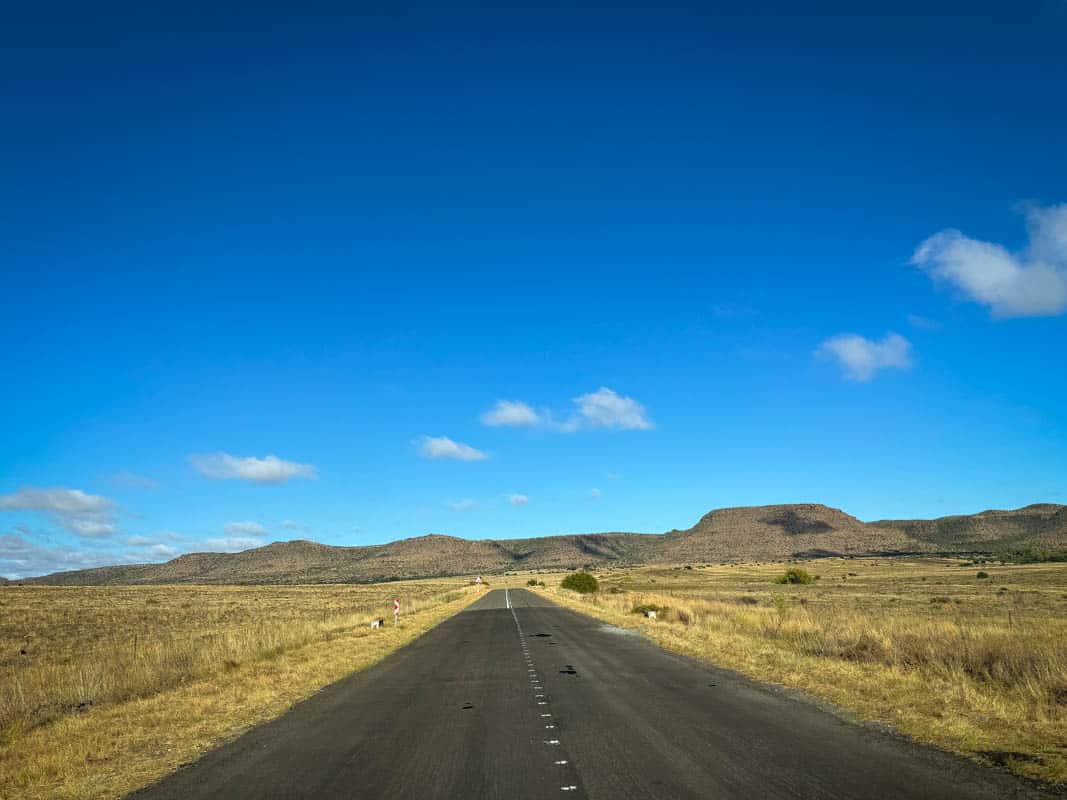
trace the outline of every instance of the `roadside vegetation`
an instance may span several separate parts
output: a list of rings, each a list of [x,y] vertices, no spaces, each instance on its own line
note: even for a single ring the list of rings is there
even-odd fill
[[[279,714],[323,686],[375,662],[471,602],[485,590],[460,578],[390,583],[386,585],[89,587],[0,587],[0,798],[77,798],[118,797],[152,781],[247,728]],[[401,624],[394,628],[391,614],[393,598],[401,600]],[[385,628],[372,631],[369,622],[384,617]]]
[[[596,578],[588,572],[580,571],[565,576],[561,582],[561,588],[582,594],[594,593],[598,591],[598,582]]]
[[[562,589],[549,589],[554,599],[617,625],[639,629],[662,646],[771,682],[798,688],[869,720],[887,724],[915,738],[1049,782],[1067,783],[1067,563],[989,566],[977,580],[972,562],[944,559],[829,559],[805,563],[819,580],[795,564],[710,565],[608,571],[599,576],[604,591],[586,596]],[[786,575],[809,574],[809,581],[786,579]],[[649,608],[658,611],[655,621],[642,615]]]

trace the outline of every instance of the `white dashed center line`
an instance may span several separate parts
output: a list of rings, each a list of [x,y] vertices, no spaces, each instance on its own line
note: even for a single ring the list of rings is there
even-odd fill
[[[527,669],[528,674],[535,701],[538,706],[544,706],[548,705],[541,681],[537,675],[533,660],[529,652],[526,638],[514,607],[511,602],[509,591],[505,588],[505,598],[506,606],[510,610],[518,632],[520,643]],[[560,785],[560,791],[567,792],[578,792],[578,786],[574,784]],[[545,745],[551,747],[558,747],[562,745],[559,739],[544,740]],[[570,762],[565,759],[552,761],[555,766],[566,767]],[[557,726],[553,723],[543,724],[544,730],[555,730]],[[542,719],[551,718],[553,714],[547,712],[539,714]]]

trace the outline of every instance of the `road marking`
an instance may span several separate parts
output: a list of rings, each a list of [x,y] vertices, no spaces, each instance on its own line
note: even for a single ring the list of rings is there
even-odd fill
[[[563,786],[561,787],[561,791],[577,791],[578,786],[572,785],[568,785],[570,786]]]
[[[566,760],[558,760],[554,762],[557,765],[565,765],[569,762]]]
[[[511,606],[508,589],[505,589],[506,606],[509,610]]]
[[[557,739],[552,739],[548,740],[544,740],[546,745],[554,746],[558,746],[561,742]]]

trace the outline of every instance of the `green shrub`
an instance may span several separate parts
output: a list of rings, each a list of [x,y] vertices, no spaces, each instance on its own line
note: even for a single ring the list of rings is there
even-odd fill
[[[641,604],[633,606],[631,613],[643,615],[649,612],[655,612],[658,618],[661,617],[665,617],[669,609],[669,607],[652,604]]]
[[[538,581],[536,579],[532,578],[527,581],[526,585],[529,586],[536,586],[538,585]]]
[[[976,575],[977,580],[978,579],[985,579],[989,578],[989,574],[987,572],[983,571],[979,571]]]
[[[596,578],[587,572],[575,572],[565,577],[560,584],[562,588],[567,589],[581,593],[595,593],[598,589],[598,582]]]
[[[782,575],[777,578],[776,582],[780,584],[809,584],[813,582],[813,578],[806,570],[799,568],[791,567]]]

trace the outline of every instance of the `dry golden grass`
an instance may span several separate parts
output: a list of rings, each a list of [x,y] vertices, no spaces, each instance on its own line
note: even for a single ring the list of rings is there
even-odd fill
[[[549,580],[548,594],[562,603],[611,622],[639,629],[660,645],[769,681],[805,690],[869,720],[885,723],[915,738],[980,759],[1002,763],[1021,775],[1067,784],[1067,564],[976,565],[944,559],[826,559],[798,565],[821,578],[810,585],[782,585],[774,582],[791,564],[653,568],[602,573],[600,592],[583,596],[557,588],[558,580]],[[655,622],[632,612],[641,603],[668,608]]]
[[[268,587],[4,587],[0,597],[0,798],[116,798],[152,781],[255,724],[277,716],[318,689],[375,662],[474,600],[483,591],[458,578],[383,584]],[[401,626],[395,629],[389,617],[394,596],[402,602]],[[368,628],[370,618],[386,617],[388,627],[377,632]]]

